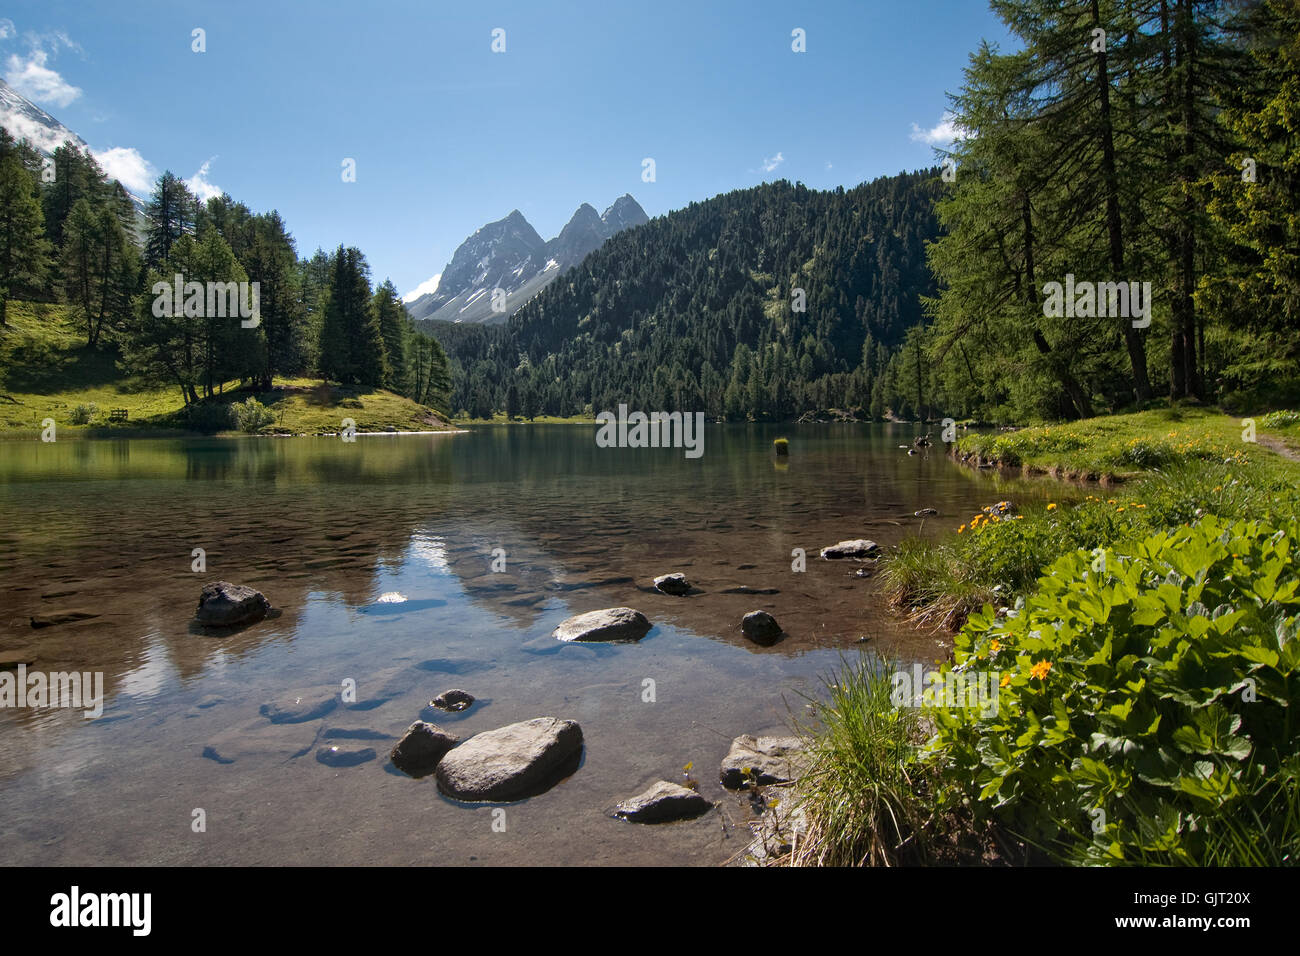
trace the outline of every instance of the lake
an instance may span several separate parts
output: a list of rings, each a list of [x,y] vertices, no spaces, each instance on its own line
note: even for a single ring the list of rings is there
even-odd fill
[[[834,667],[867,648],[916,662],[946,655],[948,641],[903,625],[855,562],[819,560],[818,549],[844,539],[867,537],[887,548],[907,535],[946,533],[993,501],[1062,494],[1060,484],[1007,479],[954,464],[938,448],[907,456],[914,426],[707,426],[703,457],[688,460],[681,449],[597,448],[594,425],[483,427],[466,434],[274,439],[105,440],[0,442],[0,649],[34,670],[103,672],[105,701],[98,720],[67,709],[0,708],[0,858],[10,864],[718,864],[737,856],[748,844],[745,801],[718,784],[718,763],[739,733],[785,732]],[[541,715],[577,720],[586,738],[582,765],[545,794],[504,806],[460,804],[439,794],[433,778],[411,779],[393,768],[387,754],[409,724],[423,716],[461,737]],[[695,821],[649,826],[611,819],[609,808],[659,779],[682,780],[685,765],[717,808]],[[257,625],[220,637],[191,626],[200,589],[211,579],[251,585],[264,592],[277,610]],[[557,642],[550,631],[569,615],[620,604],[641,609],[655,628],[636,644],[586,645]],[[760,607],[776,616],[787,636],[768,648],[740,634],[741,616]],[[328,713],[278,725],[260,714],[264,703],[327,700]],[[462,715],[427,711],[429,698],[456,686],[480,699]],[[651,580],[672,570],[684,572],[696,589],[685,598],[659,594]],[[363,761],[343,768],[316,759],[329,746]],[[339,703],[344,681],[355,681],[356,703]],[[806,571],[791,570],[795,548],[807,549]],[[788,460],[772,452],[778,436],[791,440]],[[207,570],[191,570],[201,548]]]

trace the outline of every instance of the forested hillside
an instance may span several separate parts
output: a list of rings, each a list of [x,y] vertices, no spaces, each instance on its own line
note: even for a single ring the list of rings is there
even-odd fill
[[[13,360],[7,318],[10,299],[62,304],[82,332],[87,362],[102,368],[101,357],[134,387],[174,387],[184,399],[187,422],[204,429],[221,428],[230,418],[221,397],[232,384],[268,393],[277,377],[317,376],[352,388],[389,390],[446,413],[450,383],[446,358],[436,340],[414,329],[391,282],[372,287],[370,268],[360,250],[350,246],[300,259],[288,227],[276,211],[256,213],[224,193],[201,203],[184,182],[167,171],[158,179],[140,231],[130,198],[119,182],[109,181],[87,148],[68,140],[47,159],[27,143],[0,129],[0,392]],[[257,312],[233,311],[235,299]],[[49,386],[76,386],[72,378]]]
[[[505,330],[433,329],[455,360],[452,406],[480,418],[491,413],[571,415],[614,407],[697,410],[732,419],[788,418],[834,408],[874,417],[971,417],[999,421],[1078,418],[1166,401],[1217,402],[1233,408],[1277,407],[1300,398],[1300,41],[1300,0],[993,0],[1016,43],[1010,53],[986,44],[971,56],[963,87],[951,99],[952,120],[960,134],[939,169],[885,178],[847,191],[821,192],[780,181],[698,202],[617,237],[516,315]]]
[[[925,243],[938,235],[933,206],[940,189],[936,170],[879,179],[851,190],[818,191],[780,181],[702,201],[615,236],[498,329],[432,324],[432,329],[454,360],[453,407],[482,418],[499,409],[515,414],[575,415],[628,403],[634,407],[704,411],[711,417],[785,418],[813,409],[858,407],[882,416],[887,408],[908,416],[916,412],[915,353],[907,360],[907,332],[922,319],[920,296],[935,291],[925,260]]]

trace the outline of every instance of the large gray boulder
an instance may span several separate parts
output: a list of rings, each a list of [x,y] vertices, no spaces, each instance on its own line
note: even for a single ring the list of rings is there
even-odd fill
[[[394,766],[410,776],[421,777],[433,772],[445,755],[459,743],[459,738],[444,731],[433,724],[417,720],[411,724],[404,735],[391,752],[390,756]]]
[[[658,823],[700,816],[711,808],[712,804],[697,792],[686,787],[667,781],[659,781],[641,793],[622,802],[615,807],[611,815],[634,822],[645,823]]]
[[[195,619],[204,626],[232,626],[261,620],[271,608],[270,603],[262,593],[253,588],[222,581],[206,584],[200,596]]]
[[[544,792],[575,769],[581,758],[583,743],[582,730],[575,721],[543,716],[475,735],[448,753],[438,763],[436,773],[439,789],[448,796],[465,801],[510,801]]]
[[[555,628],[553,635],[556,639],[567,642],[616,641],[638,641],[650,630],[651,625],[645,615],[638,611],[627,607],[616,607],[589,612],[568,618]]]
[[[879,546],[873,541],[861,539],[843,541],[831,546],[821,549],[820,556],[824,559],[832,560],[850,558],[869,558],[875,556],[879,550]]]
[[[720,781],[727,789],[740,789],[754,782],[763,785],[785,782],[796,778],[801,770],[804,743],[800,738],[792,736],[762,736],[742,735],[734,739],[730,749],[721,764]]]

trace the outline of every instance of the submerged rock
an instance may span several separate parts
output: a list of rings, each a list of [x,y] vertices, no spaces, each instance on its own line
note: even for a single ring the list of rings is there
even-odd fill
[[[351,767],[367,762],[376,758],[376,752],[371,748],[349,749],[341,748],[336,745],[327,745],[318,749],[316,756],[317,761],[330,767]]]
[[[763,785],[785,782],[796,778],[800,770],[804,743],[800,738],[792,736],[763,736],[741,735],[733,740],[730,750],[721,763],[720,781],[727,789],[741,789],[754,782]],[[746,769],[752,771],[747,776]]]
[[[445,755],[437,766],[437,779],[440,790],[449,796],[463,801],[510,801],[541,793],[575,770],[581,758],[584,737],[577,722],[551,717],[542,717],[513,724],[478,734]]]
[[[30,627],[37,629],[99,618],[99,614],[90,610],[80,609],[61,610],[49,611],[30,616]]]
[[[417,720],[410,725],[402,738],[390,753],[391,760],[398,769],[414,777],[421,777],[433,772],[445,755],[459,744],[459,739],[432,724]]]
[[[270,603],[262,593],[253,588],[222,581],[208,583],[202,590],[196,613],[196,620],[204,626],[232,626],[261,620],[271,608]]]
[[[332,692],[315,691],[289,692],[280,697],[262,704],[259,709],[260,714],[274,724],[284,724],[301,723],[320,718],[334,710],[338,703],[338,695]]]
[[[568,618],[555,628],[552,636],[561,641],[638,641],[650,630],[651,624],[642,612],[626,607],[616,607],[589,612]]]
[[[466,691],[458,689],[448,689],[430,701],[430,706],[442,710],[456,712],[466,710],[475,702],[475,698]]]
[[[686,595],[690,589],[690,585],[684,574],[675,572],[656,577],[653,584],[661,593],[677,596]]]
[[[861,539],[843,541],[831,546],[821,549],[820,556],[824,559],[832,560],[848,558],[866,558],[874,556],[879,550],[879,546],[873,541]]]
[[[741,627],[744,636],[757,642],[769,642],[774,641],[782,635],[783,631],[781,627],[772,615],[762,610],[757,610],[747,613],[743,618]]]
[[[622,802],[615,807],[611,815],[619,818],[641,823],[657,823],[696,817],[710,810],[713,805],[697,792],[686,787],[667,781],[659,781],[641,793]]]

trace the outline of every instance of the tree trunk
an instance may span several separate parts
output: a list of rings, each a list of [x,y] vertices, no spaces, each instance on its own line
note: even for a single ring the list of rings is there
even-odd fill
[[[1110,99],[1107,53],[1103,50],[1098,53],[1098,82],[1102,148],[1102,169],[1105,193],[1106,221],[1113,281],[1124,281],[1124,253]],[[1122,318],[1122,329],[1131,364],[1135,397],[1141,402],[1152,398],[1144,342],[1129,318]],[[1102,27],[1097,0],[1092,0],[1091,10],[1094,27]]]

